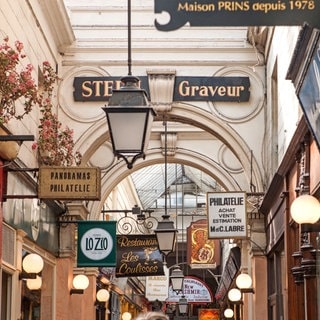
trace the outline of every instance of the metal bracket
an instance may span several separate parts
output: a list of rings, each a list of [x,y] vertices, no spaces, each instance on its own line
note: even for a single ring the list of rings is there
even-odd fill
[[[11,195],[3,194],[2,196],[2,200],[13,199],[29,199],[38,198],[38,194],[34,195],[17,195],[19,194]],[[18,167],[14,168],[5,168],[5,171],[10,172],[38,172],[39,170],[39,168],[23,168]],[[5,141],[1,138],[4,136],[0,136],[0,141]],[[19,136],[13,136],[16,137],[21,137]]]
[[[34,141],[35,139],[34,135],[0,135],[0,140],[1,142],[10,141],[21,141],[19,142],[28,141]]]

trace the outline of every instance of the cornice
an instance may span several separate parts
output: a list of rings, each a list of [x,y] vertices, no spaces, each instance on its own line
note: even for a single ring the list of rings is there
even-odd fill
[[[69,46],[75,41],[75,36],[71,25],[70,20],[63,1],[57,0],[52,0],[48,1],[41,1],[40,6],[42,10],[46,20],[54,38],[56,44],[58,48],[62,47]]]

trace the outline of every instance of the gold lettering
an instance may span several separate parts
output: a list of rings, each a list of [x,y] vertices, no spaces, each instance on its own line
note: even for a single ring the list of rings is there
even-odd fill
[[[178,91],[181,96],[187,96],[194,97],[197,95],[205,97],[211,96],[212,97],[216,95],[221,96],[239,97],[242,91],[246,90],[244,86],[201,86],[193,85],[195,86],[190,86],[188,81],[184,80],[186,81],[181,81],[181,82],[178,86]]]
[[[103,83],[103,81],[93,81],[92,83],[95,89],[95,95],[96,97],[100,97],[101,96],[100,87]]]
[[[178,6],[178,11],[197,12],[204,12],[215,11],[215,5],[214,3],[208,4],[203,4],[199,3],[196,1],[192,2],[194,3],[188,3],[186,2],[182,4],[183,3],[179,3]]]
[[[209,88],[208,86],[211,96],[214,96],[215,95],[218,88],[218,87],[209,86]]]
[[[139,255],[134,255],[132,251],[128,252],[123,253],[122,258],[121,256],[121,261],[122,263],[127,262],[135,262],[139,261]]]
[[[222,86],[218,88],[218,95],[220,96],[224,96],[226,92],[226,87]]]
[[[113,81],[104,81],[104,95],[102,96],[106,96],[110,97],[112,95]]]
[[[88,85],[92,84],[89,82],[91,81],[84,81],[82,84],[82,96],[84,97],[88,97],[92,96],[93,91],[92,90]]]
[[[114,84],[115,89],[118,90],[121,88],[121,80],[116,80]]]
[[[191,96],[195,96],[196,92],[199,90],[199,86],[191,86]]]
[[[179,88],[178,90],[180,95],[183,96],[189,96],[190,94],[188,84],[189,86],[189,82],[187,81],[183,81],[179,84]]]
[[[202,96],[208,96],[208,87],[204,86],[201,86],[199,89],[199,95]]]

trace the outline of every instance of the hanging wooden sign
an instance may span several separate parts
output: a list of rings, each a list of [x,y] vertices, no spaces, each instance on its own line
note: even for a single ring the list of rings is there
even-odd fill
[[[100,200],[101,196],[101,174],[99,168],[91,167],[54,167],[48,166],[39,168],[39,182],[38,197],[41,199],[70,200]]]

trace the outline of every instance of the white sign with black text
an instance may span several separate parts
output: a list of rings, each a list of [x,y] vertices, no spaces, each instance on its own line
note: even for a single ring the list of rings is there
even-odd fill
[[[239,238],[247,238],[246,200],[246,192],[224,192],[216,193],[207,193],[208,222],[208,238],[212,239]]]

